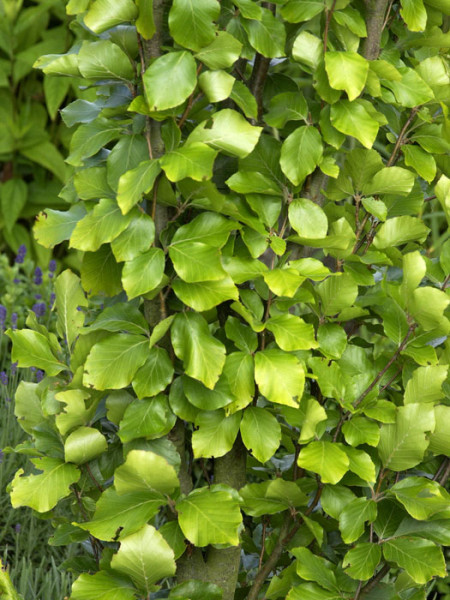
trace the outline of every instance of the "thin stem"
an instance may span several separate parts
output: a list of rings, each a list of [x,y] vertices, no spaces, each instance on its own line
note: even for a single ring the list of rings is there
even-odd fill
[[[324,37],[323,41],[324,47],[324,55],[327,51],[328,35],[331,21],[335,8],[337,1],[338,0],[333,0],[332,6],[331,6],[330,10],[326,10],[326,19],[324,31]]]
[[[390,569],[389,565],[385,564],[381,569],[365,586],[361,588],[360,592],[356,596],[355,594],[354,600],[359,600],[359,598],[373,589],[384,577],[388,573]]]
[[[267,524],[266,520],[263,521],[262,532],[262,545],[260,554],[259,559],[259,569],[261,569],[262,564],[265,551],[265,546],[266,534]]]
[[[402,367],[400,367],[396,373],[394,375],[380,390],[380,392],[384,391],[385,389],[391,385],[391,384],[397,377],[401,372],[402,371]]]
[[[448,460],[447,466],[440,480],[439,479],[439,484],[443,487],[444,487],[447,481],[450,476],[450,460],[446,459]]]
[[[402,144],[407,130],[409,126],[415,117],[420,107],[413,107],[407,120],[401,130],[397,138],[394,148],[388,161],[386,165],[388,167],[392,166],[395,162],[400,148]]]
[[[441,286],[441,289],[444,290],[448,287],[448,284],[450,280],[450,274],[448,275],[447,275],[445,279]]]
[[[400,344],[394,354],[383,369],[376,375],[374,379],[371,383],[362,393],[354,403],[354,407],[357,407],[362,401],[374,388],[395,361],[406,346],[408,342],[410,337],[418,325],[414,323],[409,326],[407,333]]]
[[[104,490],[104,489],[101,485],[96,479],[92,473],[92,472],[88,464],[86,463],[84,466],[88,475],[94,484],[97,489],[101,492],[105,491]]]
[[[358,251],[361,246],[363,242],[360,243],[360,239],[361,235],[363,232],[368,220],[370,216],[370,213],[366,213],[359,227],[356,232],[355,243],[352,253],[354,254]]]

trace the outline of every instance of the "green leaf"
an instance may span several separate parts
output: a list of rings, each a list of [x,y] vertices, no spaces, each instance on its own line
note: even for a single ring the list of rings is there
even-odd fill
[[[260,483],[248,484],[241,488],[240,493],[244,501],[243,509],[247,514],[257,517],[266,514],[274,514],[285,511],[288,507],[297,508],[307,504],[307,497],[294,482],[286,481],[280,478],[274,479]]]
[[[215,33],[215,26],[213,22],[219,17],[220,11],[220,6],[217,0],[196,0],[195,3],[190,0],[174,0],[169,13],[169,27],[171,35],[178,44],[197,52],[213,42]]]
[[[46,74],[51,75],[61,75],[66,76],[79,77],[80,73],[78,69],[78,58],[76,53],[68,53],[66,54],[50,54],[41,56],[33,63],[33,68],[40,69]]]
[[[23,430],[33,436],[33,428],[45,422],[46,418],[42,412],[41,401],[37,393],[37,384],[29,382],[22,381],[19,384],[15,393],[15,402],[14,413],[18,420],[18,423]]]
[[[435,576],[445,577],[446,571],[444,557],[440,548],[431,541],[416,537],[405,537],[387,541],[383,543],[383,555],[387,561],[394,562],[402,568],[404,568],[413,581],[419,584],[424,584]]]
[[[175,354],[183,361],[186,374],[202,382],[206,387],[213,389],[223,368],[225,361],[225,346],[210,334],[207,323],[201,315],[188,312],[177,314],[173,322],[171,330],[171,338]]]
[[[65,240],[69,239],[76,225],[86,214],[86,209],[82,203],[74,204],[68,211],[59,211],[50,209],[40,213],[37,217],[34,227],[34,235],[39,244],[47,248],[51,248]]]
[[[18,331],[14,331],[9,329],[6,333],[13,343],[11,357],[12,362],[17,362],[20,367],[35,367],[44,370],[48,375],[53,376],[68,368],[65,364],[57,360],[53,353],[48,340],[44,335],[36,331],[26,329]]]
[[[48,141],[46,141],[32,146],[20,149],[21,154],[30,160],[42,166],[51,172],[63,183],[66,181],[66,167],[64,163],[69,162],[66,158],[66,162],[63,157],[54,144]]]
[[[244,352],[253,353],[256,351],[258,345],[258,341],[256,333],[252,331],[249,327],[244,325],[237,319],[235,317],[229,316],[225,325],[225,331],[228,338],[233,341],[238,348]]]
[[[80,279],[68,269],[67,269],[56,278],[55,285],[56,300],[57,320],[57,328],[59,335],[67,341],[68,348],[70,349],[84,323],[85,315],[76,309],[79,307],[86,307],[88,303],[81,286]]]
[[[71,596],[72,600],[90,600],[94,597],[98,600],[134,600],[136,590],[129,579],[106,571],[99,571],[93,575],[82,573],[74,582],[71,591]]]
[[[317,340],[321,353],[330,358],[340,358],[347,347],[347,335],[344,329],[340,326],[336,324],[327,323],[319,326],[317,333]]]
[[[321,39],[307,31],[301,31],[295,39],[292,49],[292,55],[294,60],[305,64],[311,69],[316,70],[321,62],[323,54],[323,43]]]
[[[107,337],[94,345],[86,360],[83,381],[85,386],[101,390],[110,389],[120,389],[129,385],[138,369],[143,365],[148,355],[148,340],[143,336],[126,333],[118,333]]]
[[[296,357],[280,350],[273,349],[257,352],[255,355],[255,380],[261,393],[271,402],[294,407],[298,407],[298,403],[294,398],[300,399],[303,393],[305,378],[305,374],[302,366],[298,361]]]
[[[379,545],[372,543],[360,543],[346,553],[344,557],[342,566],[347,574],[354,579],[362,581],[366,581],[372,577],[381,559],[381,549]]]
[[[70,154],[65,161],[74,166],[83,166],[83,161],[96,153],[103,147],[113,140],[119,138],[122,132],[122,126],[114,121],[110,121],[104,118],[97,118],[94,122],[79,126],[71,138]]]
[[[140,450],[131,450],[126,457],[125,463],[116,469],[114,476],[114,485],[119,495],[126,494],[132,492],[156,492],[169,495],[173,493],[179,486],[179,481],[174,467],[163,457],[150,451]]]
[[[386,204],[382,201],[371,197],[367,197],[362,199],[362,204],[366,211],[370,213],[374,216],[381,221],[385,221],[387,217],[388,210]]]
[[[292,588],[286,597],[286,600],[342,600],[342,596],[340,592],[336,591],[330,591],[326,590],[314,583],[308,583],[299,585]]]
[[[208,281],[193,283],[187,283],[179,279],[174,280],[172,287],[175,293],[182,302],[188,306],[199,312],[206,311],[228,300],[239,300],[238,290],[231,279],[227,277],[218,281]]]
[[[238,171],[225,181],[230,189],[242,194],[248,194],[252,193],[274,195],[281,195],[282,192],[277,183],[272,179],[259,172],[249,171]]]
[[[195,459],[203,457],[207,458],[223,456],[232,449],[234,443],[239,430],[241,415],[237,413],[225,418],[223,411],[216,410],[214,411],[201,411],[195,420],[198,427],[192,434],[192,447]]]
[[[223,269],[221,262],[219,249],[201,242],[192,242],[182,242],[170,246],[169,250],[169,254],[174,266],[176,272],[185,282],[192,283],[214,280],[220,280],[226,278],[226,273]]]
[[[435,407],[435,419],[436,425],[434,430],[429,437],[430,441],[428,449],[435,454],[450,455],[450,432],[447,424],[448,424],[450,417],[450,407],[440,405]]]
[[[323,483],[337,484],[348,470],[350,462],[348,457],[344,451],[340,449],[337,445],[330,442],[314,441],[301,449],[297,462],[299,466],[319,474]]]
[[[175,424],[176,419],[169,407],[167,396],[161,394],[155,397],[138,400],[134,400],[126,409],[123,418],[120,422],[119,436],[122,442],[126,443],[137,438],[144,437],[148,439],[157,439],[167,434]]]
[[[175,575],[176,567],[173,551],[160,533],[152,525],[145,525],[142,529],[128,536],[121,538],[119,551],[112,557],[111,567],[130,577],[135,585],[146,594],[150,594],[153,584],[165,577]]]
[[[298,128],[286,138],[282,145],[280,163],[283,172],[294,185],[300,185],[309,174],[313,172],[322,159],[323,149],[321,137],[318,131],[313,127],[307,126],[303,126]]]
[[[342,276],[336,277],[329,277],[324,281],[318,284],[316,288],[321,300],[323,313],[326,315],[333,315],[345,308],[353,305],[358,295],[358,287],[350,275],[344,274]]]
[[[342,511],[355,497],[354,493],[347,487],[336,485],[324,485],[321,498],[321,504],[323,509],[326,514],[337,520]]]
[[[149,40],[152,38],[156,30],[154,21],[153,6],[153,0],[136,0],[136,4],[139,10],[139,15],[136,21],[136,27],[137,31],[144,39]]]
[[[313,18],[324,10],[324,3],[320,0],[289,0],[286,4],[281,7],[281,16],[287,21],[291,23],[296,23],[306,21],[308,21]]]
[[[183,376],[183,389],[190,403],[194,406],[202,410],[211,411],[221,408],[231,403],[233,399],[230,387],[227,379],[223,374],[219,379],[213,390],[207,388],[201,383],[195,379]]]
[[[225,245],[229,237],[231,231],[240,227],[238,223],[215,213],[209,212],[203,212],[188,223],[178,228],[172,239],[172,246],[180,242],[201,242],[210,246],[219,248]]]
[[[345,422],[342,429],[345,439],[351,446],[357,446],[363,444],[367,444],[376,447],[378,444],[380,436],[380,430],[377,423],[364,417],[357,416],[353,416],[350,420]]]
[[[420,287],[413,292],[410,302],[410,312],[418,323],[427,331],[431,330],[437,327],[443,327],[448,332],[448,321],[444,316],[444,312],[450,302],[448,296],[441,290],[429,287]]]
[[[365,86],[369,68],[369,62],[363,57],[355,52],[342,52],[328,51],[325,55],[325,67],[331,87],[338,90],[342,90],[346,91],[349,101],[355,100],[361,93]]]
[[[125,262],[122,274],[122,283],[129,300],[147,293],[155,289],[160,283],[164,275],[165,259],[163,251],[159,248],[149,248],[151,249],[137,256],[129,261]]]
[[[103,293],[110,296],[114,296],[122,291],[121,276],[121,269],[115,260],[111,249],[108,245],[104,245],[100,249],[93,253],[89,252],[84,253],[81,268],[81,278],[83,289],[90,294]]]
[[[211,70],[202,73],[199,77],[199,86],[205,94],[210,102],[219,102],[227,99],[230,95],[235,81],[234,77],[223,70]]]
[[[131,220],[126,229],[116,238],[111,243],[111,249],[114,255],[115,259],[119,262],[132,260],[149,249],[154,240],[155,234],[155,228],[154,223],[150,216],[139,211],[140,212],[133,212]]]
[[[115,44],[107,40],[102,40],[97,42],[84,42],[78,54],[78,66],[81,73],[86,79],[106,79],[117,80],[127,82],[133,79],[134,75],[132,65],[126,54]],[[97,0],[97,2],[102,2],[105,0]]]
[[[414,371],[411,378],[408,382],[405,389],[404,402],[405,405],[417,402],[422,403],[435,403],[439,400],[444,397],[442,386],[447,377],[448,369],[448,365],[438,365],[434,366],[428,366],[420,367]]]
[[[362,104],[357,100],[351,102],[347,100],[342,100],[337,103],[332,105],[330,111],[330,117],[332,125],[339,131],[346,135],[350,135],[360,141],[363,146],[370,149],[376,139],[379,127],[379,123],[373,118]]]
[[[337,590],[338,588],[336,577],[330,562],[321,557],[315,555],[307,548],[303,548],[294,548],[291,552],[296,558],[296,570],[298,575],[304,580],[316,582],[326,589],[329,590]]]
[[[87,392],[80,390],[67,390],[55,394],[55,399],[66,405],[63,411],[56,415],[55,421],[59,432],[64,436],[70,431],[76,427],[87,425],[94,415],[96,407],[95,403],[86,409],[85,401],[90,398]]]
[[[307,122],[308,116],[308,107],[305,98],[301,92],[284,92],[273,97],[270,102],[269,110],[264,116],[264,120],[270,127],[283,128],[288,121],[295,120],[302,120]]]
[[[263,273],[264,281],[275,295],[293,298],[298,288],[303,283],[304,278],[300,276],[295,269],[287,268],[276,268],[274,269]]]
[[[87,200],[96,200],[99,198],[110,197],[114,194],[107,182],[106,173],[106,167],[89,167],[78,171],[74,174],[73,181],[76,191],[80,199]]]
[[[148,324],[140,311],[134,306],[130,304],[118,302],[112,306],[105,308],[98,316],[91,325],[83,329],[82,334],[100,330],[112,332],[124,332],[148,335]]]
[[[173,182],[179,181],[188,177],[197,181],[202,181],[211,179],[213,172],[213,166],[217,152],[205,144],[201,143],[194,143],[187,146],[182,146],[164,155],[160,160],[160,164],[165,172],[168,179]]]
[[[85,24],[93,31],[98,34],[122,23],[133,21],[137,15],[137,9],[135,4],[130,0],[119,0],[112,5],[106,0],[95,0],[84,18]]]
[[[118,533],[126,536],[138,530],[157,514],[161,507],[166,504],[166,499],[160,493],[145,491],[130,492],[119,495],[115,489],[111,487],[104,491],[97,501],[95,512],[91,521],[76,524],[81,528],[88,531],[98,539],[110,541],[116,540]]]
[[[13,507],[27,506],[39,512],[43,513],[48,511],[55,507],[59,500],[66,497],[71,493],[70,486],[78,481],[81,475],[79,470],[75,465],[67,464],[57,458],[44,457],[40,458],[33,458],[31,461],[37,470],[42,471],[42,473],[35,475],[21,476],[23,473],[23,469],[19,469],[16,473],[11,485],[11,502]]]
[[[412,108],[426,103],[435,97],[432,90],[414,69],[402,67],[398,69],[402,77],[400,81],[383,80],[383,84],[390,89],[394,93],[396,101],[402,106]]]
[[[152,160],[141,162],[138,166],[131,170],[126,172],[120,176],[118,184],[117,202],[123,214],[127,214],[135,204],[139,203],[142,199],[143,194],[148,194],[153,188],[156,178],[160,172],[161,168],[158,160]]]
[[[133,169],[139,167],[149,154],[148,145],[146,139],[141,135],[125,135],[115,145],[109,153],[106,161],[107,173],[107,181],[111,189],[115,191],[118,190],[118,186],[121,176]]]
[[[341,447],[346,453],[350,461],[349,466],[349,470],[353,472],[366,482],[373,483],[376,479],[375,466],[370,457],[366,452],[345,446]]]
[[[320,206],[309,199],[299,198],[290,203],[289,208],[289,220],[292,226],[300,237],[310,239],[321,239],[326,236],[328,228],[328,220],[326,215]]]
[[[225,31],[218,31],[213,41],[208,45],[203,47],[200,51],[195,54],[195,57],[202,62],[209,68],[213,70],[218,69],[225,69],[231,67],[236,61],[239,58],[242,47],[241,43],[229,33]]]
[[[28,186],[22,179],[12,178],[1,184],[0,191],[1,207],[7,230],[10,231],[18,219],[23,209],[27,202],[28,192]]]
[[[262,9],[261,19],[257,20],[253,19],[242,23],[247,32],[249,41],[252,47],[259,53],[268,58],[273,58],[285,56],[286,31],[282,22],[277,19],[269,9]]]
[[[121,233],[125,230],[131,219],[131,215],[124,216],[116,202],[110,199],[101,199],[89,213],[77,223],[70,239],[70,247],[85,251],[89,251],[94,252],[99,249],[102,244],[113,241]]]
[[[382,424],[378,451],[384,467],[396,471],[401,471],[412,468],[421,462],[428,444],[426,432],[433,431],[435,424],[433,406],[429,404],[410,404],[397,408],[396,423]]]
[[[66,462],[72,462],[78,464],[83,464],[104,453],[107,449],[107,442],[105,438],[97,429],[89,427],[80,427],[69,435],[64,444],[65,458]]]
[[[450,497],[449,493],[435,481],[429,480],[423,477],[410,476],[395,484],[388,493],[394,495],[398,501],[402,504],[411,516],[416,519],[425,521],[431,518],[435,514],[448,509]]]
[[[374,246],[380,250],[403,244],[410,241],[416,241],[423,242],[426,238],[430,230],[419,218],[407,216],[399,216],[387,220],[386,222],[382,224],[374,239]]]
[[[191,95],[195,88],[197,80],[196,71],[196,64],[192,54],[186,51],[178,51],[165,54],[155,60],[143,74],[143,80],[146,98],[150,111],[160,111],[175,107],[181,104]]]
[[[174,370],[172,363],[166,351],[161,348],[153,347],[150,350],[146,360],[142,367],[140,367],[133,378],[132,385],[137,397],[142,398],[154,396],[163,391],[172,381]]]
[[[291,314],[286,313],[275,317],[272,317],[267,321],[266,328],[273,333],[278,346],[283,350],[288,351],[303,350],[307,350],[318,347],[315,338],[313,325],[305,322],[301,318]]]
[[[341,532],[342,538],[347,545],[356,541],[363,535],[366,521],[372,522],[376,519],[377,513],[377,504],[372,500],[367,500],[364,496],[353,500],[343,508],[339,516],[339,528]]]
[[[229,546],[237,546],[239,542],[238,530],[242,520],[238,502],[231,494],[225,491],[215,491],[204,488],[198,488],[176,504],[176,509],[178,513],[179,524],[186,538],[197,547],[204,547],[210,544],[225,544]]]
[[[435,179],[437,168],[435,158],[430,154],[423,150],[420,146],[407,144],[402,147],[402,151],[405,161],[405,165],[410,166],[425,180],[430,183]]]
[[[258,407],[248,407],[244,412],[240,427],[243,442],[246,447],[253,455],[258,460],[262,463],[267,462],[275,453],[279,446],[281,441],[281,428],[275,416],[271,414],[268,410]]]
[[[184,600],[188,598],[191,600],[202,600],[206,598],[209,600],[222,600],[222,589],[214,583],[208,583],[196,580],[190,580],[183,583],[179,584],[172,588],[169,594],[170,600]]]
[[[363,193],[367,195],[385,194],[408,195],[412,190],[415,180],[414,174],[412,172],[402,168],[393,166],[393,167],[383,168],[373,175],[372,180],[362,186]]]
[[[188,139],[189,144],[196,142],[203,142],[209,144],[214,148],[237,157],[243,158],[250,154],[256,146],[263,127],[255,127],[249,124],[245,117],[236,111],[231,109],[224,109],[215,113],[212,117],[213,123],[212,127],[206,128],[207,121],[203,121],[192,133]]]
[[[244,113],[246,117],[256,119],[258,110],[257,104],[255,98],[246,85],[242,82],[238,80],[235,80],[230,95],[230,99],[235,102]]]

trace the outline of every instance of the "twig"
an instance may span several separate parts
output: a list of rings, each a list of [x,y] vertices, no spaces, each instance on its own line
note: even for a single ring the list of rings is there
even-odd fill
[[[436,195],[432,195],[424,199],[424,202],[429,202],[435,199],[436,199]]]
[[[380,392],[385,390],[385,389],[391,385],[391,384],[401,372],[402,371],[402,367],[400,367],[396,373],[394,375],[380,390]]]
[[[394,1],[395,0],[390,0],[390,1],[383,24],[381,30],[382,31],[384,30],[388,22],[390,14]]]
[[[333,0],[332,6],[331,6],[330,10],[327,10],[326,13],[327,14],[326,19],[324,31],[324,37],[323,41],[324,47],[324,54],[327,52],[328,34],[331,21],[335,8],[337,0]]]
[[[369,218],[370,214],[371,213],[366,213],[359,227],[356,232],[355,237],[355,242],[354,247],[352,251],[352,254],[356,254],[356,253],[360,248],[362,245],[363,241],[361,242],[359,241],[362,233]]]
[[[418,105],[417,107],[412,108],[411,112],[407,120],[401,130],[397,138],[394,148],[388,161],[386,165],[388,167],[392,166],[395,162],[399,150],[403,142],[403,139],[409,126],[415,117],[419,109]]]
[[[259,559],[259,569],[261,569],[263,559],[265,551],[265,545],[266,535],[267,523],[265,519],[263,520],[262,533],[262,545],[260,554]]]
[[[448,287],[448,284],[450,280],[450,274],[448,275],[447,275],[445,279],[441,286],[441,289],[444,290]]]
[[[446,468],[440,480],[439,479],[439,484],[443,487],[444,487],[447,481],[450,476],[450,460],[446,459],[448,460],[448,463]]]
[[[179,129],[183,126],[189,114],[194,103],[200,98],[202,94],[200,92],[195,98],[195,91],[189,96],[188,102],[184,111],[177,125]],[[197,68],[197,78],[200,73],[203,67],[204,66],[200,63]]]
[[[354,407],[357,407],[362,401],[372,390],[395,361],[406,346],[410,337],[418,325],[414,323],[409,326],[409,327],[407,332],[394,354],[383,369],[379,372],[371,383],[362,393],[354,403]]]
[[[96,479],[92,473],[92,472],[88,464],[86,463],[84,466],[88,475],[94,484],[101,493],[102,491],[103,493],[104,489],[101,485]]]
[[[390,569],[389,565],[385,564],[377,574],[363,587],[361,589],[358,595],[355,595],[354,600],[358,600],[362,596],[373,589],[384,577],[388,573]]]

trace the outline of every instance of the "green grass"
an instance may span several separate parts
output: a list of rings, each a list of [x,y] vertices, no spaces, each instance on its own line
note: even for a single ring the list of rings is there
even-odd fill
[[[68,597],[72,579],[71,574],[66,571],[60,571],[57,566],[74,554],[72,549],[48,546],[48,539],[53,533],[51,522],[37,518],[29,508],[13,509],[6,488],[18,468],[23,467],[26,462],[26,457],[14,453],[3,455],[0,467],[0,557],[7,568],[14,586],[25,600],[63,600]],[[27,438],[18,424],[14,412],[14,392],[17,386],[18,374],[10,378],[7,386],[0,384],[0,448],[13,447]],[[1,370],[9,371],[4,359]],[[32,377],[31,371],[22,375],[28,379]]]

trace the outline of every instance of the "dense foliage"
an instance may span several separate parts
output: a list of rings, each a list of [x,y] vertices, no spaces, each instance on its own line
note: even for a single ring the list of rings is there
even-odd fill
[[[88,553],[72,566],[79,574],[70,595],[73,600],[155,598],[286,598],[290,600],[425,599],[446,571],[442,547],[449,543],[449,495],[444,487],[449,475],[448,332],[450,241],[433,214],[433,231],[426,225],[438,205],[450,217],[450,163],[448,3],[444,0],[281,0],[261,3],[248,0],[115,0],[70,0],[66,6],[82,41],[63,54],[41,56],[36,65],[50,76],[81,78],[98,92],[95,100],[78,99],[64,109],[65,122],[75,127],[68,160],[74,175],[63,191],[70,209],[42,211],[35,228],[36,240],[49,249],[63,242],[84,253],[80,278],[68,269],[56,278],[57,337],[29,316],[26,329],[8,331],[19,366],[43,369],[47,375],[40,383],[23,383],[16,394],[16,413],[30,440],[17,450],[31,456],[30,473],[18,472],[11,485],[12,506],[28,506],[54,520],[53,544],[83,543]]]
[[[66,78],[50,76],[43,78],[41,74],[33,70],[33,64],[42,54],[66,52],[72,44],[74,37],[67,25],[68,18],[65,12],[65,2],[61,0],[30,1],[16,0],[0,0],[0,247],[3,252],[8,247],[16,252],[21,244],[26,243],[30,252],[36,252],[42,266],[49,258],[49,253],[35,243],[29,233],[30,225],[38,212],[47,207],[62,208],[65,202],[57,196],[66,177],[66,167],[60,148],[68,142],[69,131],[62,122],[57,111],[71,89],[71,81]]]

